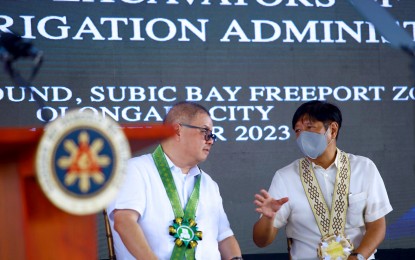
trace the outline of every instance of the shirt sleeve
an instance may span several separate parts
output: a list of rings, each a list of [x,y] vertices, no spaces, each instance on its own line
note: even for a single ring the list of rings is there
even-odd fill
[[[140,172],[138,160],[140,158],[135,158],[128,160],[126,175],[124,176],[124,180],[117,195],[115,199],[108,208],[108,213],[110,218],[113,219],[113,214],[112,214],[115,209],[127,209],[134,210],[142,215],[145,209],[146,205],[146,193],[145,182],[142,171]]]
[[[367,194],[368,194],[366,207],[365,212],[365,222],[372,222],[384,216],[393,210],[392,209],[383,180],[376,166],[373,162],[369,160],[368,166],[368,170],[372,175],[372,180],[367,180],[369,184]]]
[[[274,176],[269,189],[268,194],[275,199],[280,199],[284,197],[288,197],[288,194],[283,179],[278,171],[277,171]],[[287,223],[290,212],[288,211],[290,210],[289,206],[289,202],[286,202],[280,209],[277,213],[275,218],[274,221],[274,227],[278,228],[278,229],[286,225]]]
[[[219,191],[219,187],[216,185],[217,192],[218,196],[219,218],[218,236],[217,241],[219,242],[233,235],[235,235],[230,227],[230,224],[226,214],[223,206],[223,202]]]

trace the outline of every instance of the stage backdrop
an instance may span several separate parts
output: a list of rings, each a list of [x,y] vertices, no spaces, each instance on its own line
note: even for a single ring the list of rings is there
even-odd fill
[[[110,117],[121,123],[160,123],[169,108],[178,101],[187,100],[198,102],[210,110],[218,139],[208,160],[201,165],[219,184],[226,211],[244,254],[286,253],[285,238],[282,234],[274,244],[264,249],[257,248],[252,241],[252,227],[259,216],[254,210],[254,195],[262,188],[268,189],[275,171],[301,156],[291,128],[291,118],[296,108],[304,102],[311,100],[325,100],[335,103],[343,110],[344,120],[338,143],[340,149],[371,158],[378,167],[387,188],[394,211],[387,216],[387,236],[380,248],[409,248],[415,245],[415,125],[415,80],[411,57],[401,50],[394,48],[347,1],[333,0],[39,0],[35,1],[13,0],[1,0],[0,31],[11,30],[32,42],[37,49],[44,52],[45,59],[37,77],[30,84],[31,89],[40,95],[41,105],[37,103],[32,95],[14,82],[4,71],[0,71],[0,96],[1,126],[39,127],[45,125],[48,113],[54,121],[71,109],[92,110],[100,116]],[[415,37],[415,2],[408,0],[377,0],[379,4],[395,17],[400,26],[413,38]],[[26,79],[32,70],[31,60],[20,59],[14,65]]]

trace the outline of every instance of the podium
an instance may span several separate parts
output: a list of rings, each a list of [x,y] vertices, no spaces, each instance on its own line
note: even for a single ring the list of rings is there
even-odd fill
[[[69,214],[55,207],[46,197],[37,182],[35,171],[35,158],[37,146],[43,134],[44,128],[1,128],[0,133],[0,259],[88,259],[98,259],[96,214],[81,216]],[[173,128],[162,125],[124,125],[123,130],[129,142],[132,153],[157,142],[174,134]]]

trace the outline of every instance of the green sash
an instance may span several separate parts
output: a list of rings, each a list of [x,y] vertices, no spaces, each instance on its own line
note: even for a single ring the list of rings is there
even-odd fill
[[[152,155],[169,199],[175,216],[173,223],[169,228],[169,233],[175,238],[175,244],[172,255],[170,259],[179,260],[186,259],[191,260],[195,259],[195,248],[197,245],[197,241],[202,239],[202,232],[197,230],[197,225],[195,221],[195,215],[199,199],[201,175],[198,176],[193,190],[189,200],[186,205],[185,211],[183,211],[171,171],[161,146],[159,145],[153,153]]]

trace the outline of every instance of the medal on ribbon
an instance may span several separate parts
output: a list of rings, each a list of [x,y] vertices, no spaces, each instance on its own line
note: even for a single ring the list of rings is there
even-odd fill
[[[201,174],[198,175],[194,188],[188,202],[187,202],[184,212],[182,208],[172,174],[169,167],[161,146],[159,145],[153,153],[152,155],[158,171],[170,201],[175,217],[173,224],[169,226],[168,230],[169,234],[175,238],[173,251],[170,260],[180,260],[184,259],[191,260],[195,260],[195,249],[198,244],[198,241],[202,240],[202,231],[198,231],[195,215],[199,199],[200,190]]]
[[[353,246],[349,239],[340,234],[338,235],[334,234],[332,235],[323,237],[319,245],[318,250],[318,254],[321,259],[328,260],[344,260],[348,258],[353,249]]]
[[[348,258],[354,247],[350,240],[346,238],[344,231],[346,223],[346,218],[350,180],[350,165],[347,154],[337,148],[338,160],[338,170],[335,182],[331,208],[330,212],[322,194],[321,190],[313,171],[310,161],[304,158],[300,160],[300,175],[303,187],[321,234],[322,238],[317,250],[319,258],[323,260],[343,260]]]
[[[198,243],[197,241],[202,240],[202,231],[198,231],[197,224],[193,219],[188,220],[184,220],[181,218],[177,218],[173,221],[173,225],[169,226],[169,234],[175,238],[175,244],[180,247],[184,246],[188,248],[194,248],[196,247]]]

